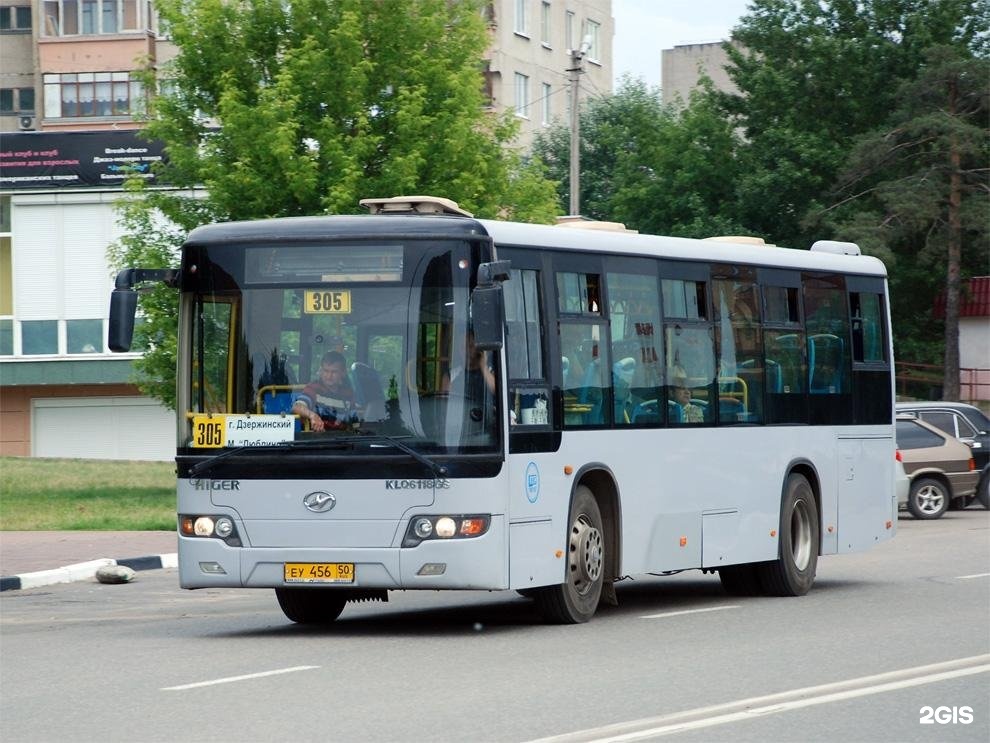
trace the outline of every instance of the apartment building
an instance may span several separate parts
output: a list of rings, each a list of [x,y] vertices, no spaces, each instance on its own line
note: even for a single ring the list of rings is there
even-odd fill
[[[174,46],[159,34],[152,0],[0,0],[0,455],[166,460],[174,456],[174,415],[140,393],[131,381],[134,354],[112,355],[105,346],[108,302],[114,279],[105,252],[121,234],[113,204],[120,198],[124,169],[143,168],[152,185],[154,176],[147,166],[162,157],[161,149],[135,136],[147,92],[133,73],[148,61],[159,66],[174,55]],[[613,19],[610,0],[497,0],[484,10],[492,39],[483,77],[492,112],[512,111],[522,123],[520,144],[527,147],[538,129],[568,116],[570,51],[588,39],[580,85],[583,96],[611,92]]]
[[[678,103],[685,105],[689,100],[691,91],[698,87],[700,79],[704,76],[711,79],[716,89],[730,93],[739,92],[725,69],[729,62],[728,55],[723,46],[723,41],[712,42],[677,45],[670,49],[664,49],[661,53],[661,86],[662,98],[665,103]]]
[[[614,30],[611,0],[503,0],[489,4],[487,12],[492,42],[486,73],[486,88],[494,111],[513,111],[520,123],[519,145],[525,149],[530,146],[537,132],[555,123],[567,123],[570,117],[570,70],[572,66],[571,50],[579,50],[585,42],[588,48],[580,63],[579,85],[581,100],[594,96],[612,94],[612,49]]]

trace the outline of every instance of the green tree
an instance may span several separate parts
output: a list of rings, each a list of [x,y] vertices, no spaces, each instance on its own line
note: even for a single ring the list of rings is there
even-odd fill
[[[861,138],[850,155],[836,189],[834,204],[818,213],[840,236],[858,241],[870,252],[880,252],[897,268],[892,274],[893,313],[900,320],[895,328],[898,355],[914,360],[935,362],[944,348],[944,399],[959,400],[959,305],[962,274],[985,273],[990,258],[990,138],[987,82],[990,78],[990,59],[969,57],[960,47],[938,46],[926,50],[925,63],[916,78],[903,84],[896,93],[901,105],[894,111],[887,125]],[[945,295],[945,315],[940,344],[933,309],[938,291]]]
[[[738,45],[729,47],[731,76],[740,93],[719,96],[722,107],[746,136],[738,157],[742,166],[737,186],[739,219],[782,245],[806,245],[817,236],[808,232],[803,219],[808,208],[832,188],[856,137],[879,128],[898,105],[899,83],[913,79],[924,64],[925,49],[943,43],[976,52],[987,45],[987,0],[755,0],[732,34]]]
[[[179,51],[160,71],[161,94],[152,100],[145,135],[165,142],[169,159],[158,174],[163,181],[183,189],[199,187],[204,193],[154,191],[133,195],[123,213],[130,232],[112,254],[115,265],[156,265],[175,252],[180,235],[202,222],[357,211],[360,198],[429,192],[451,198],[478,216],[550,222],[556,211],[553,183],[545,178],[539,161],[524,161],[511,146],[517,131],[512,118],[485,114],[480,64],[489,42],[479,0],[243,0],[156,0],[160,21]],[[139,382],[148,393],[169,402],[166,369],[174,368],[174,344],[163,337],[151,345],[140,369]],[[167,322],[153,302],[141,301],[148,328]],[[174,232],[147,232],[147,226],[163,218],[177,226]]]
[[[738,142],[729,122],[706,95],[693,96],[687,108],[662,104],[658,90],[648,88],[642,80],[624,79],[615,95],[591,98],[582,109],[580,153],[582,215],[595,219],[621,221],[630,228],[652,233],[697,237],[738,232],[742,229],[733,217],[735,153]],[[569,128],[560,125],[537,137],[533,151],[545,163],[552,177],[559,182],[558,196],[562,205],[569,203]]]

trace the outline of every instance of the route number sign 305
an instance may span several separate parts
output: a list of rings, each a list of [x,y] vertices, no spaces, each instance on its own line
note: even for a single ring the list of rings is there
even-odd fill
[[[306,290],[304,294],[304,312],[308,314],[349,314],[351,310],[351,291]]]

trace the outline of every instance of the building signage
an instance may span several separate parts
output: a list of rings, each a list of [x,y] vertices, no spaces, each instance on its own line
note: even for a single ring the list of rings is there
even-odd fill
[[[5,190],[42,188],[46,189],[72,187],[119,187],[129,175],[136,175],[152,185],[158,182],[152,166],[164,159],[164,147],[162,142],[143,140],[136,131],[100,131],[96,132],[51,132],[5,133],[0,138],[0,188]]]

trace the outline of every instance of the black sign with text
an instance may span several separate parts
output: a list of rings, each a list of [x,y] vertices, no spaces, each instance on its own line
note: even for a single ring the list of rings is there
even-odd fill
[[[164,159],[164,147],[162,142],[144,140],[134,131],[100,131],[96,132],[51,132],[3,133],[0,137],[0,189],[7,190],[35,188],[94,187],[120,186],[130,175],[136,175],[150,184],[159,183],[151,166]]]

